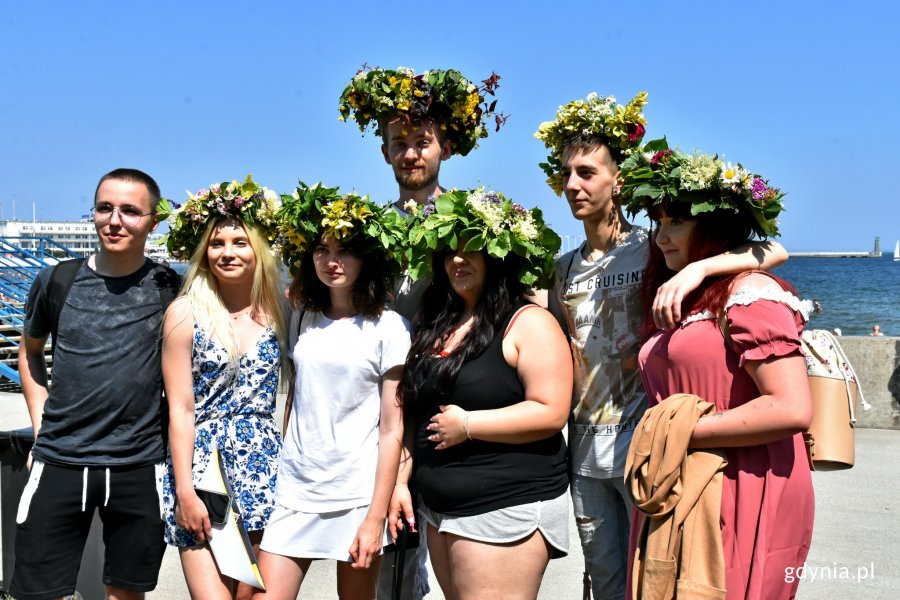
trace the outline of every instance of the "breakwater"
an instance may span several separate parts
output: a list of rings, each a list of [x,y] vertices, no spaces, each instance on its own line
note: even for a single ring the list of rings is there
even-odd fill
[[[882,258],[882,254],[874,254],[870,252],[855,252],[852,251],[848,252],[789,252],[789,258]]]
[[[857,418],[857,427],[887,429],[900,429],[900,337],[883,337],[845,336],[838,339],[857,374],[865,398],[873,408],[865,412],[858,403]]]

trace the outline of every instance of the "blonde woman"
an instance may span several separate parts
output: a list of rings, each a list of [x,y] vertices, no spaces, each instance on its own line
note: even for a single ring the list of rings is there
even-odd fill
[[[220,574],[208,545],[212,529],[207,509],[193,487],[211,465],[210,457],[217,449],[245,526],[256,548],[273,507],[277,465],[282,443],[273,417],[281,358],[279,339],[283,339],[282,301],[278,286],[278,273],[265,236],[265,214],[275,214],[265,191],[249,179],[243,184],[222,184],[197,193],[176,216],[168,244],[178,252],[193,251],[181,295],[168,310],[163,327],[162,367],[170,414],[168,469],[163,483],[167,543],[179,547],[185,578],[192,597],[207,599],[250,597],[253,588]],[[203,223],[195,215],[207,216]]]

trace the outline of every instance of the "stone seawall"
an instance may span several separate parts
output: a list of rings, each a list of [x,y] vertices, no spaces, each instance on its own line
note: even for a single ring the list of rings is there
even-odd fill
[[[865,398],[872,408],[866,412],[858,404],[857,419],[857,427],[900,430],[900,337],[871,337],[843,336],[838,339],[859,378],[861,387]]]

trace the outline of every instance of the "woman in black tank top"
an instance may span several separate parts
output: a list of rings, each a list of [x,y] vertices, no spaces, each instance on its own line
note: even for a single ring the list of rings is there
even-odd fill
[[[570,412],[572,377],[571,355],[559,325],[547,311],[523,299],[528,287],[518,280],[525,260],[511,252],[502,261],[485,251],[464,252],[465,240],[432,255],[433,280],[425,294],[420,321],[413,340],[401,388],[408,429],[407,447],[413,456],[413,476],[424,505],[422,513],[434,572],[446,596],[457,598],[492,596],[491,590],[502,590],[517,597],[536,597],[544,570],[554,550],[566,551],[565,544],[547,538],[542,526],[514,522],[519,508],[540,510],[541,503],[561,500],[566,507],[567,473],[565,441],[561,432]],[[401,471],[390,517],[394,525],[401,510],[412,516],[404,484],[411,473]],[[505,528],[497,537],[495,524],[502,522]],[[514,538],[496,541],[511,531]],[[491,530],[485,533],[466,534],[477,529]],[[452,520],[453,528],[443,527]]]

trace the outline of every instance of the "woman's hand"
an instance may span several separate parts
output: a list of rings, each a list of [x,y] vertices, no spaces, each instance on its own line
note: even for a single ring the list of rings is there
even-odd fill
[[[467,411],[455,405],[440,406],[440,412],[432,417],[426,429],[432,433],[427,439],[437,443],[436,450],[442,450],[466,441],[468,437],[466,430]]]
[[[400,531],[405,527],[400,517],[404,517],[409,525],[412,532],[416,532],[416,526],[411,493],[406,483],[396,483],[390,502],[388,524],[391,538],[396,541]]]
[[[181,527],[189,531],[195,536],[199,543],[206,543],[211,537],[212,529],[207,510],[205,506],[195,492],[191,489],[188,493],[178,496],[175,508],[175,516],[177,524]]]
[[[374,558],[378,556],[382,549],[385,518],[367,516],[360,527],[354,540],[349,550],[350,555],[353,560],[351,567],[357,569],[366,569],[371,566]]]

